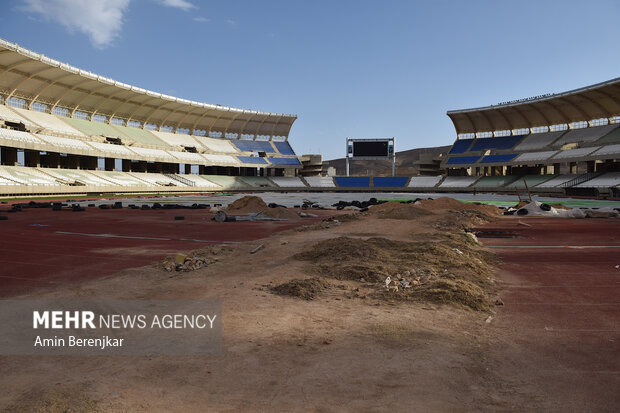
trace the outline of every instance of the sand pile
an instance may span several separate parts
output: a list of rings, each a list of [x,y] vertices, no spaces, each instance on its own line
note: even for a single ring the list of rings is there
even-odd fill
[[[262,211],[268,208],[267,204],[260,197],[254,196],[245,196],[239,199],[238,199],[232,203],[226,208],[226,212],[230,214],[248,214]]]
[[[343,237],[333,238],[316,243],[307,251],[297,254],[295,258],[311,262],[314,272],[324,276],[342,280],[350,280],[375,283],[378,297],[389,299],[408,300],[424,300],[451,303],[479,310],[488,308],[490,304],[489,294],[492,288],[490,277],[492,270],[491,263],[495,261],[494,256],[480,247],[466,234],[435,234],[428,240],[416,242],[395,241],[384,238],[370,238],[366,240],[358,238]],[[388,277],[395,279],[408,279],[408,287],[395,292],[386,290],[385,281]]]
[[[308,300],[311,300],[315,298],[325,290],[330,287],[330,283],[322,277],[313,277],[315,278],[303,279],[294,279],[290,281],[271,288],[273,292],[280,295],[293,296]]]
[[[370,209],[370,214],[382,219],[395,219],[408,220],[415,219],[434,214],[430,210],[417,206],[413,204],[397,202],[392,201],[374,206]]]
[[[471,203],[462,202],[448,197],[442,197],[432,200],[422,200],[415,204],[418,207],[432,211],[453,210],[457,211],[462,210],[474,210],[486,213],[492,216],[501,214],[501,209],[498,208],[492,205]]]
[[[267,204],[259,197],[255,196],[245,196],[230,204],[226,209],[226,213],[229,215],[245,215],[255,213],[261,213],[267,217],[285,219],[300,219],[297,213],[284,207],[269,208]]]

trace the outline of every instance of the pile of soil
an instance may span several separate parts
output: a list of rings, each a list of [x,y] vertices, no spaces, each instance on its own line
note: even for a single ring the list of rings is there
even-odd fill
[[[330,287],[330,283],[322,277],[315,277],[314,278],[304,279],[294,279],[290,281],[271,288],[272,292],[281,295],[292,296],[308,300],[311,300],[315,298],[325,290]]]
[[[265,216],[272,218],[287,219],[301,219],[296,212],[280,206],[273,208],[269,208],[265,202],[260,197],[254,196],[245,196],[230,204],[226,209],[227,214],[232,215],[245,215],[255,213],[260,213]]]
[[[495,206],[486,204],[466,203],[447,197],[441,197],[433,200],[422,200],[415,204],[418,207],[432,211],[452,210],[456,211],[465,210],[476,210],[493,216],[500,215],[502,211],[501,209]]]
[[[433,212],[427,209],[411,204],[391,201],[374,206],[370,209],[370,214],[382,219],[391,219],[410,220],[419,218],[424,216],[433,215]]]
[[[232,203],[225,209],[228,214],[248,214],[253,213],[260,212],[268,208],[267,204],[260,197],[254,196],[245,196],[239,199],[238,199]]]
[[[397,241],[384,238],[370,238],[366,240],[358,238],[342,237],[334,238],[318,242],[307,251],[295,255],[296,259],[312,262],[313,271],[321,275],[341,280],[350,280],[376,283],[378,297],[389,299],[435,301],[455,304],[478,310],[489,308],[492,285],[490,278],[492,271],[491,265],[495,260],[494,256],[480,247],[467,234],[437,234],[420,242]],[[396,292],[385,290],[385,281],[388,276],[397,280],[404,274],[415,279],[412,287]]]
[[[430,222],[429,225],[439,230],[456,232],[460,231],[467,230],[473,226],[480,226],[485,224],[494,220],[494,216],[488,214],[479,210],[473,209],[464,209],[466,210],[454,211],[450,214],[444,214],[438,219]]]

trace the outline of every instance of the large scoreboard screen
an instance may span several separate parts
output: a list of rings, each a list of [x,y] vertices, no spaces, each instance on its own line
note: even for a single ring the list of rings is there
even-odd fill
[[[353,154],[352,152],[353,157],[389,157],[389,150],[388,141],[386,140],[384,141],[353,141]]]

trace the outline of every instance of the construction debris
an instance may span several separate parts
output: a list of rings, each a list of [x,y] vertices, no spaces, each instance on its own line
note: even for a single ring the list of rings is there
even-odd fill
[[[250,250],[250,254],[254,254],[258,252],[259,251],[264,248],[264,244],[262,244],[252,250],[251,252]]]
[[[164,269],[169,272],[177,272],[184,271],[184,272],[196,270],[207,266],[211,264],[213,260],[206,257],[191,255],[190,256],[181,253],[177,253],[174,257],[167,258],[160,264]]]

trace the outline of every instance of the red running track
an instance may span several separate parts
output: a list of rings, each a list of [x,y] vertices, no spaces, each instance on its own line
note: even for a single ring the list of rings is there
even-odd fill
[[[526,382],[534,392],[543,395],[536,401],[552,411],[620,411],[620,219],[587,219],[579,220],[540,218],[507,218],[481,228],[480,241],[498,253],[503,262],[497,277],[504,306],[496,307],[498,311],[491,325],[499,335],[500,341],[493,351],[503,367],[512,370],[516,377],[526,375]]]
[[[266,237],[276,232],[315,222],[323,218],[308,218],[296,221],[241,222],[219,223],[211,221],[213,215],[203,210],[147,210],[87,208],[86,212],[56,211],[45,209],[25,209],[21,212],[11,213],[0,211],[0,215],[8,216],[9,220],[0,222],[0,298],[27,292],[40,287],[50,287],[109,275],[123,269],[146,265],[180,251],[187,251],[218,243],[251,241]],[[333,215],[333,211],[312,211],[323,217]],[[185,220],[174,220],[174,216],[184,216]]]

